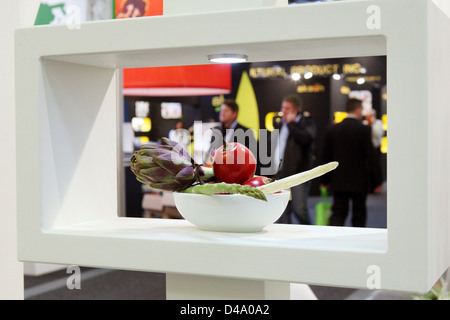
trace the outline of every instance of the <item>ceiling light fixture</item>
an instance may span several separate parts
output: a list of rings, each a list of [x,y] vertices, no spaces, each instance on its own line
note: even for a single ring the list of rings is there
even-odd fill
[[[246,62],[248,58],[248,56],[241,54],[217,54],[213,55],[208,55],[209,62],[210,61],[216,63],[239,63]]]

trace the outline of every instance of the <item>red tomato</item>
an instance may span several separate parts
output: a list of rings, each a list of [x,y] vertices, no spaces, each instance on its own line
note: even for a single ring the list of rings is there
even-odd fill
[[[254,177],[249,179],[243,183],[241,184],[244,185],[249,185],[254,187],[258,187],[272,182],[272,179],[262,176],[254,176]]]
[[[235,183],[240,184],[254,176],[256,169],[256,160],[251,151],[242,144],[232,142],[234,143],[227,143],[224,150],[224,146],[219,147],[215,152],[213,164],[213,169],[215,176],[219,181],[227,183]]]

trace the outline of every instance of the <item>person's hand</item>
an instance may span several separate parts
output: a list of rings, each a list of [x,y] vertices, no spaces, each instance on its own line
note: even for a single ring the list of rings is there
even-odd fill
[[[297,114],[293,112],[289,113],[287,113],[283,115],[284,120],[286,123],[290,123],[294,121],[295,121],[295,120],[297,116]]]

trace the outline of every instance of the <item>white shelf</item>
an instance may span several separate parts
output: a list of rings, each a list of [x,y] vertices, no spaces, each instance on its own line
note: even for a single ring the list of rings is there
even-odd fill
[[[91,265],[95,267],[153,271],[260,280],[269,281],[307,282],[324,285],[328,284],[337,275],[333,273],[326,275],[319,272],[316,278],[302,270],[311,268],[324,271],[331,269],[344,262],[349,263],[348,268],[353,268],[351,261],[355,255],[364,255],[366,259],[360,258],[360,263],[364,266],[369,261],[375,261],[383,257],[388,250],[387,229],[382,229],[306,226],[275,224],[258,233],[228,233],[204,231],[183,220],[128,218],[114,218],[105,220],[91,221],[43,231],[50,242],[57,241],[63,246],[66,238],[74,239],[67,253],[71,259],[89,259]],[[360,266],[354,272],[359,273],[363,278],[367,277],[366,268]],[[47,252],[44,258],[52,260],[56,258],[53,252]],[[82,252],[81,256],[75,258],[77,252]],[[353,274],[351,278],[358,279],[357,275]],[[33,251],[26,254],[33,257]]]
[[[83,23],[80,29],[71,30],[64,26],[45,26],[16,30],[17,146],[18,254],[21,261],[104,267],[246,279],[272,280],[365,288],[374,276],[378,277],[379,289],[427,292],[450,264],[449,171],[450,111],[449,19],[429,0],[375,0],[371,1],[350,1],[196,14],[166,16]],[[118,131],[117,101],[120,97],[116,68],[200,64],[208,63],[207,54],[230,53],[248,54],[250,61],[264,61],[380,55],[387,55],[389,146],[387,169],[388,211],[388,230],[285,226],[273,225],[265,233],[249,235],[215,233],[196,230],[182,221],[118,220],[118,177],[122,164],[117,151]],[[373,29],[373,14],[378,10],[380,19]],[[224,28],[223,21],[233,21]]]
[[[92,237],[130,239],[139,239],[143,241],[147,241],[150,245],[154,242],[162,243],[169,242],[176,242],[189,243],[196,245],[208,244],[212,242],[228,246],[236,246],[252,248],[257,247],[268,248],[275,247],[281,249],[295,248],[305,250],[318,250],[338,252],[360,252],[380,254],[388,252],[387,229],[363,228],[351,228],[297,225],[274,224],[257,233],[238,233],[216,232],[201,230],[185,220],[148,218],[143,220],[139,218],[115,218],[108,220],[92,221],[75,225],[58,228],[47,231],[48,234],[59,235],[69,235],[84,237]]]

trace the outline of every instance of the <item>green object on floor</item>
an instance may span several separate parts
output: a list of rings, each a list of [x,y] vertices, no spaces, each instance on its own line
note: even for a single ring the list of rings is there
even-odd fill
[[[320,192],[321,194],[319,203],[316,204],[315,209],[316,213],[316,217],[315,224],[325,226],[329,224],[329,219],[331,215],[331,208],[332,206],[328,196],[328,192],[326,188],[324,187],[320,187]]]

